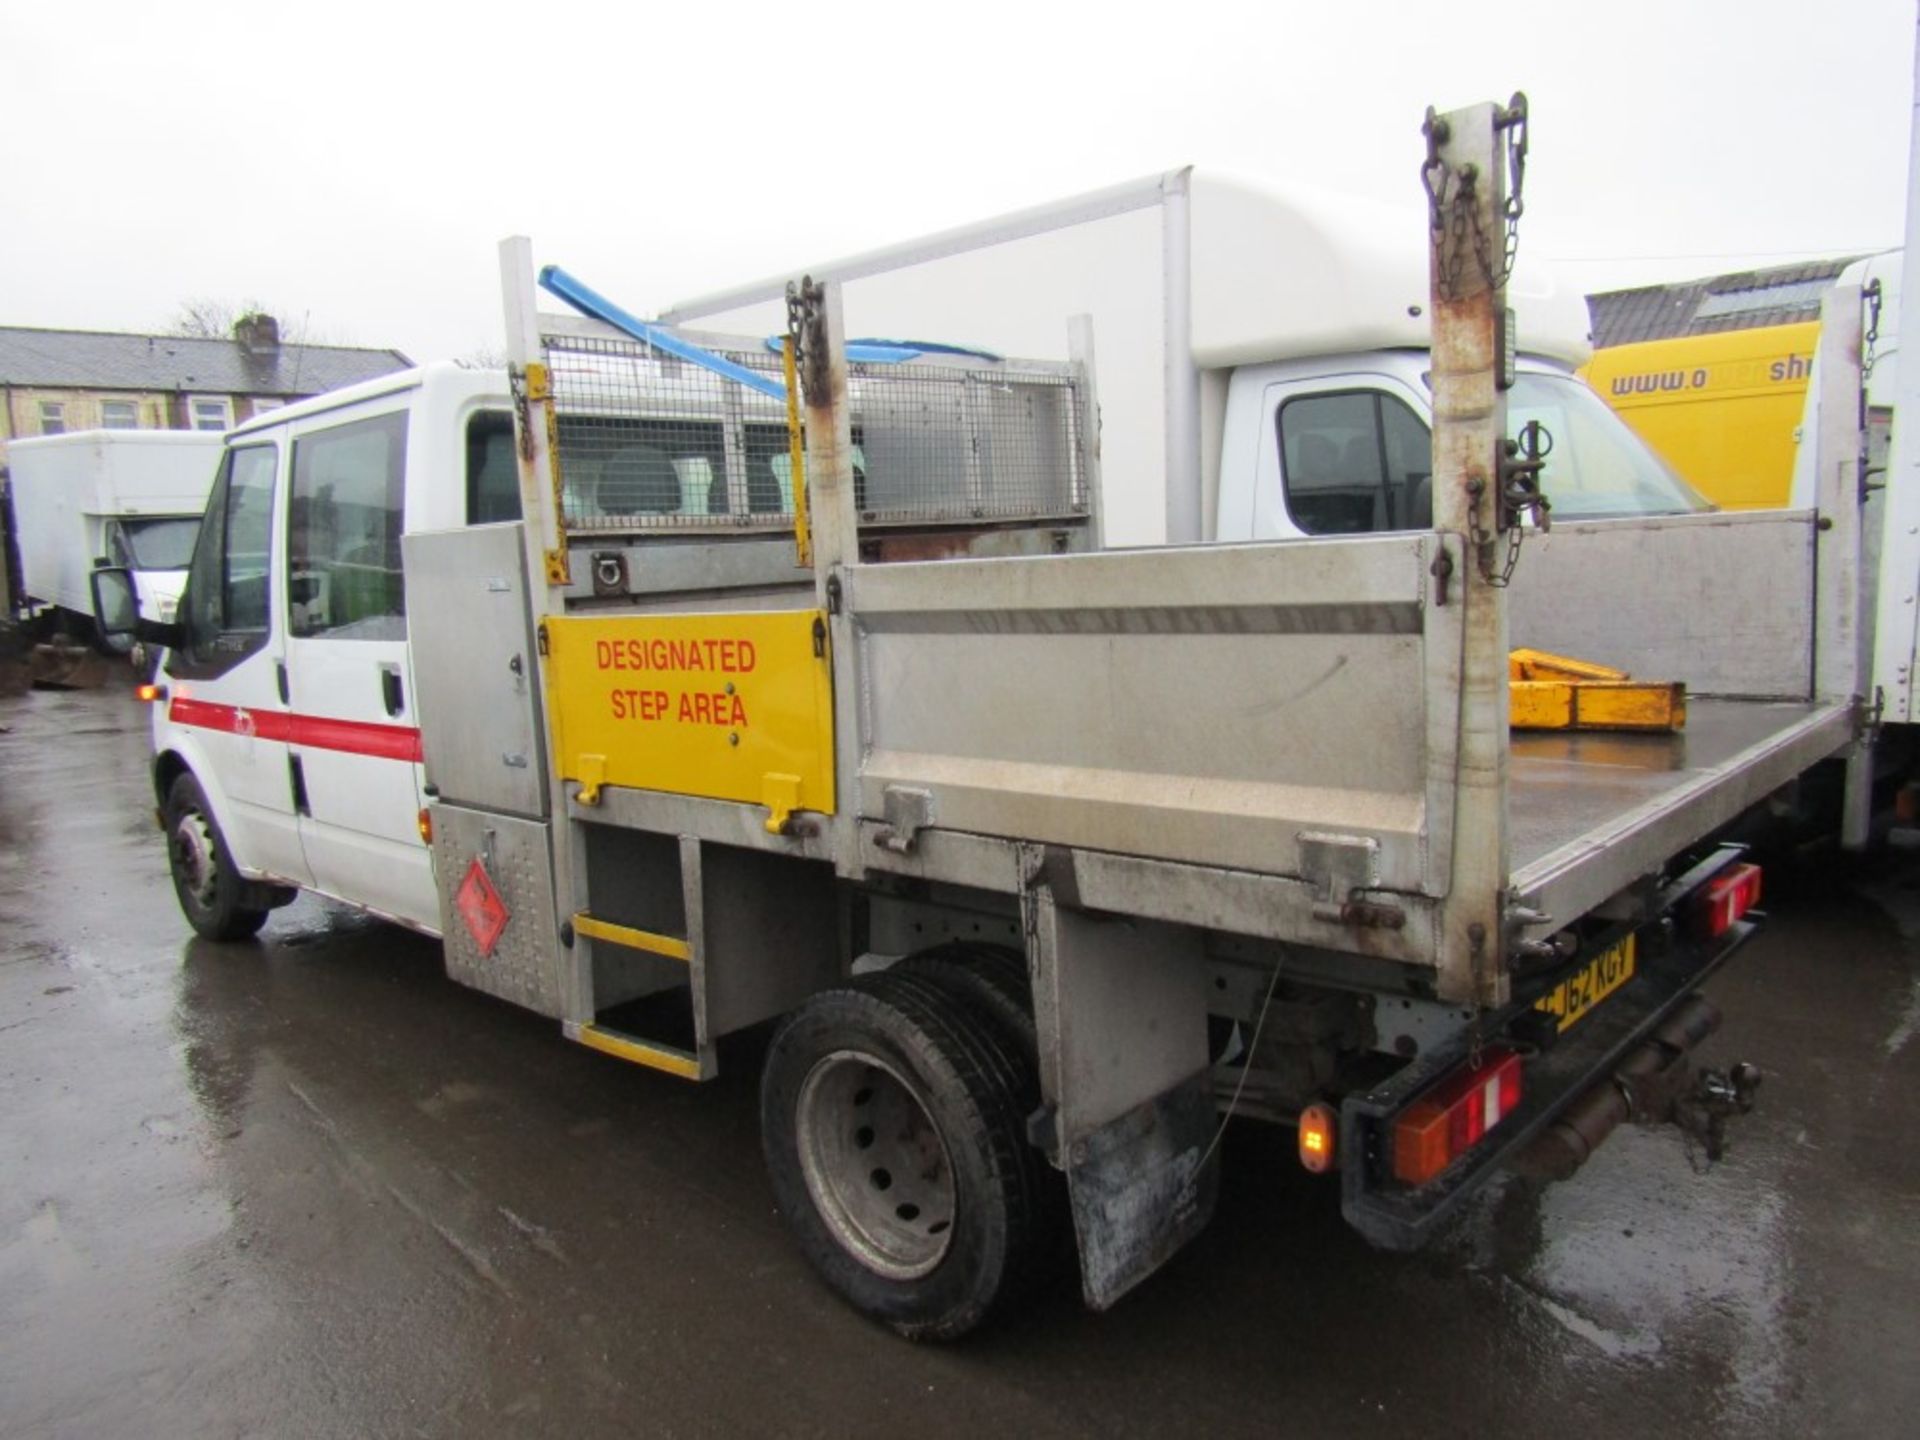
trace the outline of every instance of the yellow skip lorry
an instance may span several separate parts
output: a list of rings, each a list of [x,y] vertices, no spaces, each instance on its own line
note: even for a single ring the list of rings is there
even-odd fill
[[[1795,451],[1820,326],[1816,321],[1624,344],[1600,349],[1580,374],[1687,481],[1714,502],[1729,509],[1779,507],[1789,502]]]
[[[1794,489],[1802,436],[1811,434],[1809,402],[1822,323],[1807,321],[1609,346],[1597,351],[1579,373],[1653,450],[1702,495],[1726,509],[1770,508],[1807,503]],[[1894,250],[1854,262],[1842,271],[1835,284],[1867,295],[1866,370],[1867,437],[1871,467],[1884,464],[1891,430],[1903,253]]]
[[[431,369],[279,411],[232,433],[157,686],[154,773],[181,907],[203,935],[244,938],[298,888],[313,888],[441,936],[451,978],[555,1019],[568,1039],[691,1082],[754,1051],[724,1040],[766,1026],[760,1114],[772,1194],[808,1260],[858,1310],[919,1339],[962,1335],[1074,1247],[1087,1302],[1105,1309],[1167,1262],[1213,1215],[1223,1125],[1235,1114],[1295,1128],[1302,1165],[1338,1185],[1344,1216],[1374,1244],[1414,1248],[1503,1164],[1568,1175],[1619,1122],[1679,1120],[1716,1150],[1756,1075],[1703,1070],[1694,1053],[1719,1020],[1698,987],[1754,933],[1760,874],[1715,833],[1858,734],[1858,486],[1842,458],[1816,511],[1626,516],[1542,527],[1537,459],[1507,440],[1499,243],[1525,120],[1523,104],[1461,109],[1428,122],[1432,439],[1419,458],[1433,517],[1418,530],[1120,550],[1099,546],[1100,432],[1087,325],[1063,362],[843,338],[837,287],[795,282],[786,335],[769,344],[645,325],[504,244],[509,376]],[[1687,685],[1683,733],[1510,732],[1510,647],[1587,656]],[[97,608],[109,630],[133,622],[124,573],[99,571]],[[541,282],[591,315],[542,313]]]

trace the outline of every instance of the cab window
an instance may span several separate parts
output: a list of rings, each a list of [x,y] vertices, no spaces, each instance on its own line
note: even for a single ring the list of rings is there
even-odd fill
[[[1281,404],[1276,419],[1286,506],[1300,530],[1313,535],[1366,533],[1431,528],[1431,446],[1428,428],[1408,406],[1396,397],[1373,389],[1294,396]]]
[[[237,659],[262,647],[267,639],[270,610],[270,544],[277,452],[271,444],[230,449],[217,477],[192,560],[187,595],[190,658],[199,663]]]
[[[622,521],[645,523],[667,517],[698,517],[728,514],[722,425],[716,422],[637,419],[561,415],[558,423],[566,521],[587,526]]]
[[[466,425],[466,463],[467,523],[472,524],[518,521],[521,517],[517,456],[513,421],[509,412],[491,410],[475,412]]]
[[[401,548],[404,514],[404,462],[407,428],[406,412],[396,412],[301,435],[294,443],[288,513],[288,600],[290,633],[298,637],[403,641],[406,634]]]

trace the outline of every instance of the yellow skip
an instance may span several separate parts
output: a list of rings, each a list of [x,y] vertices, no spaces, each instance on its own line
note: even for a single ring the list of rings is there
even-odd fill
[[[1626,671],[1528,648],[1516,648],[1509,656],[1510,726],[1517,730],[1612,730],[1675,733],[1684,729],[1686,714],[1685,685],[1680,682],[1634,681]]]

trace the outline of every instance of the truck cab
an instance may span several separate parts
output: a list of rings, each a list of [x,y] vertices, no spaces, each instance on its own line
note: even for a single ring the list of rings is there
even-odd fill
[[[1225,420],[1216,539],[1230,541],[1425,530],[1432,526],[1430,365],[1425,351],[1394,349],[1241,366],[1231,374]],[[1713,508],[1614,415],[1587,385],[1565,368],[1535,358],[1519,362],[1507,402],[1515,431],[1536,420],[1551,439],[1542,482],[1556,519],[1579,520],[1688,514]]]
[[[193,553],[178,636],[158,676],[172,703],[154,706],[157,784],[175,846],[208,848],[220,834],[248,888],[236,906],[244,923],[298,888],[315,890],[424,931],[438,933],[438,908],[429,852],[419,832],[423,785],[400,551],[402,533],[518,514],[511,416],[504,375],[443,365],[407,371],[272,412],[230,431]]]

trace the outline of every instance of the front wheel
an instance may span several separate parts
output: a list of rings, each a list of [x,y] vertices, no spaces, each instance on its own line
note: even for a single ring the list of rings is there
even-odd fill
[[[170,867],[180,907],[194,930],[208,940],[231,941],[254,936],[266,921],[267,910],[247,903],[252,889],[235,867],[200,786],[191,774],[180,774],[169,788],[166,813]]]
[[[974,1328],[1031,1268],[1040,1203],[1024,1160],[1019,1062],[988,1020],[922,976],[867,975],[813,997],[785,1022],[770,1046],[762,1079],[762,1138],[776,1201],[811,1264],[856,1308],[913,1339],[952,1339]]]

